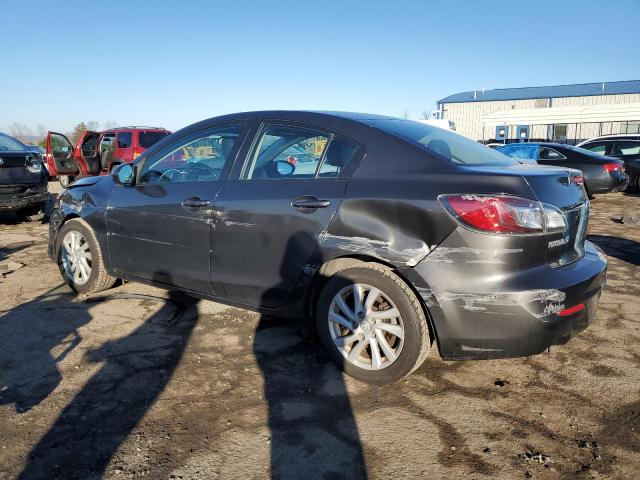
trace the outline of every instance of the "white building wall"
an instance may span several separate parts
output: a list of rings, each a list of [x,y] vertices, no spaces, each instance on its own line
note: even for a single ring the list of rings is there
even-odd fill
[[[528,99],[526,100],[514,100],[442,104],[444,112],[443,117],[455,123],[457,132],[474,140],[487,140],[495,138],[495,126],[482,127],[481,120],[483,116],[494,112],[512,109],[529,109],[536,108],[536,99]],[[584,106],[605,104],[640,103],[640,93],[638,94],[604,95],[594,96],[551,98],[551,107]],[[580,138],[584,139],[611,133],[619,133],[624,126],[624,122],[614,122],[610,124],[584,124],[577,126],[568,124],[567,133],[568,138],[573,139]],[[530,139],[547,139],[548,126],[544,125],[530,126]],[[509,125],[509,138],[516,139],[516,125]]]

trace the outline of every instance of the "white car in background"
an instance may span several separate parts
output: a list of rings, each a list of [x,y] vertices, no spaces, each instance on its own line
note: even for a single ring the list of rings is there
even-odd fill
[[[452,131],[456,132],[456,127],[454,122],[450,120],[444,119],[423,119],[417,121],[419,122],[428,125],[434,126],[443,129]]]

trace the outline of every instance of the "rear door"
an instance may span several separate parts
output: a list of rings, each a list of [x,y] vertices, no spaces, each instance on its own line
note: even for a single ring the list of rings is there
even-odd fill
[[[113,268],[122,273],[202,293],[210,293],[209,273],[213,202],[229,171],[244,134],[244,125],[230,124],[183,135],[136,166],[136,182],[134,186],[117,186],[112,192],[106,212],[109,257]]]
[[[625,160],[632,160],[640,158],[640,140],[619,140],[614,142],[610,155],[611,156]]]
[[[224,291],[228,299],[241,303],[271,308],[282,306],[287,300],[341,203],[347,181],[344,171],[346,164],[362,152],[360,146],[334,133],[314,128],[280,122],[262,124],[245,162],[224,185],[215,201],[215,228],[212,233],[211,279],[214,289]]]
[[[60,133],[48,131],[47,135],[46,148],[46,157],[50,175],[54,176],[59,175],[75,175],[79,173],[79,169],[74,157],[74,148],[72,144],[66,136]]]
[[[79,168],[81,175],[89,176],[98,175],[100,170],[99,165],[99,158],[97,154],[97,149],[100,133],[93,131],[84,131],[76,143],[74,150],[74,159]]]

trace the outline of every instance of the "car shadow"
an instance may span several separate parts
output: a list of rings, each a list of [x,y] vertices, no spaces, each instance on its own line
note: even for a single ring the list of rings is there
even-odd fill
[[[84,385],[82,389],[69,403],[31,451],[19,478],[100,478],[116,451],[156,400],[167,384],[181,358],[197,320],[197,300],[179,293],[169,292],[168,301],[133,332],[119,339],[107,342],[96,350],[87,352],[86,359],[91,362],[101,362],[102,366]],[[84,323],[90,320],[90,315],[86,312],[78,314]]]
[[[594,243],[599,247],[609,256],[617,258],[625,262],[638,266],[640,265],[640,242],[624,238],[604,235],[588,235],[586,239]]]
[[[69,308],[70,302],[75,296],[63,283],[30,301],[6,311],[0,311],[0,405],[13,405],[18,414],[25,412],[39,404],[58,386],[61,380],[61,373],[56,366],[82,341],[78,331],[92,319],[84,308]]]
[[[363,451],[348,392],[341,372],[317,344],[304,340],[299,330],[302,326],[289,319],[278,318],[262,314],[256,330],[254,344],[255,357],[264,377],[264,391],[268,406],[268,425],[270,430],[271,479],[366,479],[367,475]],[[289,238],[284,258],[301,258],[295,252],[300,246],[309,244],[308,234],[301,232]],[[282,261],[281,278],[291,277],[282,271],[286,264]],[[272,298],[268,290],[262,298]],[[282,292],[277,284],[273,289]]]

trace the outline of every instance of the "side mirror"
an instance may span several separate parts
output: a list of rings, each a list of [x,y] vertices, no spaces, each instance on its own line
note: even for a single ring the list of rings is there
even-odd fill
[[[284,177],[289,176],[293,174],[295,170],[295,165],[287,161],[277,160],[275,163],[275,168],[279,175]]]
[[[119,165],[112,171],[112,176],[115,182],[120,185],[129,186],[133,185],[134,181],[134,169],[132,165],[128,163],[123,164]]]

